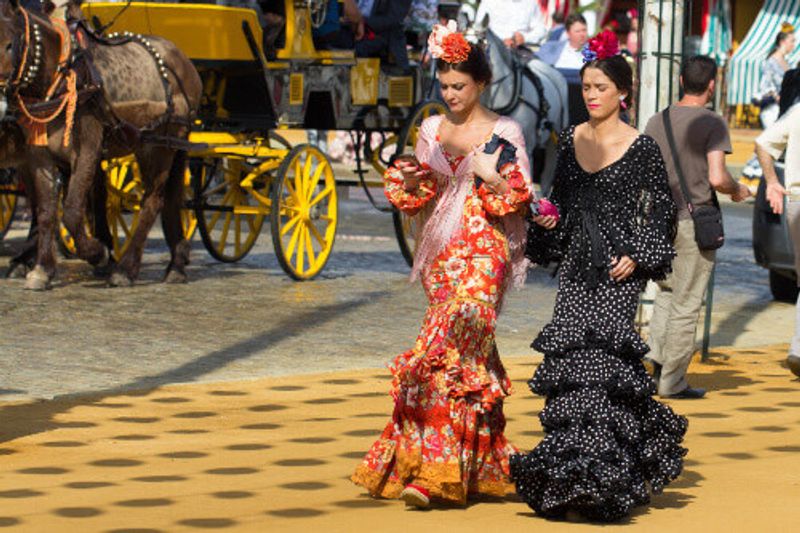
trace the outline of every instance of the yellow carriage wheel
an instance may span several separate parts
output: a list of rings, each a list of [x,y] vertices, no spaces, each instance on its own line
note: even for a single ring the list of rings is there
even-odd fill
[[[191,241],[197,229],[197,219],[195,210],[184,207],[181,210],[181,221],[184,237],[187,241]],[[193,195],[192,182],[192,175],[191,170],[187,164],[184,176],[183,197],[185,206],[191,203]]]
[[[328,260],[334,244],[337,224],[337,200],[335,178],[331,164],[325,154],[312,145],[305,144],[294,147],[284,159],[278,171],[271,195],[271,231],[275,252],[282,269],[295,280],[311,280],[322,271]]]
[[[57,218],[59,222],[59,230],[57,244],[60,251],[67,258],[73,258],[77,256],[77,251],[74,239],[63,223],[63,211],[64,191],[62,187],[59,191],[57,206]],[[84,217],[84,224],[87,235],[93,236],[92,226],[88,217]]]
[[[245,257],[254,246],[262,227],[266,211],[259,200],[240,185],[250,171],[250,166],[243,159],[234,157],[195,159],[190,162],[194,194],[193,201],[197,224],[204,244],[209,253],[216,259],[223,262],[235,262]],[[265,192],[269,187],[268,176],[253,182],[257,194],[266,196]]]
[[[19,193],[19,187],[17,181],[15,172],[10,169],[0,169],[0,240],[4,237],[10,227],[14,217],[17,205],[17,197]]]
[[[420,104],[413,112],[400,132],[396,154],[413,153],[418,137],[421,124],[427,117],[445,113],[447,108],[439,101],[428,101]],[[417,237],[420,229],[418,217],[411,217],[397,210],[393,210],[393,220],[395,233],[401,252],[409,266],[413,265],[414,255],[417,243]]]
[[[113,255],[115,260],[119,260],[127,249],[131,238],[138,224],[141,203],[144,192],[138,166],[133,156],[102,161],[102,168],[106,175],[108,196],[106,205],[107,219],[113,243]]]

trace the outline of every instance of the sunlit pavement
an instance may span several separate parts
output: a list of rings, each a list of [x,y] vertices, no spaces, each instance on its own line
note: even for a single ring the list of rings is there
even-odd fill
[[[387,371],[364,370],[223,383],[167,386],[149,390],[105,393],[28,403],[4,403],[0,410],[0,528],[27,532],[100,531],[104,532],[249,531],[560,531],[589,529],[589,524],[543,521],[517,500],[471,502],[467,508],[435,509],[425,512],[407,510],[401,501],[373,500],[346,479],[386,422],[391,409]],[[693,363],[689,381],[710,391],[706,400],[670,402],[674,409],[690,418],[685,473],[648,507],[636,512],[623,526],[632,531],[776,531],[795,527],[800,516],[800,382],[783,366],[786,345],[760,349],[715,350],[707,363]],[[507,402],[508,437],[524,450],[531,447],[543,436],[536,416],[544,404],[524,385],[541,357],[510,357],[506,363],[517,389]]]

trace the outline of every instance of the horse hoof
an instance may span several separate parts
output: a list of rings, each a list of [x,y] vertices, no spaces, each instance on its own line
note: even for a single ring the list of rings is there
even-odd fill
[[[50,278],[42,267],[37,265],[35,268],[26,275],[26,279],[24,285],[24,289],[28,290],[41,291],[47,290],[51,288]]]
[[[133,281],[125,273],[119,272],[113,272],[109,280],[109,285],[112,287],[129,287],[133,285]]]
[[[170,284],[174,284],[187,283],[188,279],[186,274],[182,272],[175,270],[170,270],[167,274],[164,279],[164,283]]]
[[[5,276],[10,279],[24,279],[31,270],[29,266],[23,263],[14,263],[10,265],[8,270]]]
[[[96,278],[100,278],[104,279],[109,277],[113,273],[114,262],[109,258],[105,258],[107,259],[99,264],[93,266],[93,274]]]

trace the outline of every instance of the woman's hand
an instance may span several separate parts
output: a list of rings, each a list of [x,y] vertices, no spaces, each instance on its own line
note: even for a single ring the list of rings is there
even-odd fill
[[[621,258],[613,257],[611,263],[612,269],[610,273],[611,278],[616,282],[620,282],[628,278],[635,270],[638,264],[626,255]]]
[[[409,191],[417,189],[419,185],[420,180],[428,175],[429,171],[420,167],[417,164],[400,160],[395,162],[395,166],[402,173],[404,180],[404,188]]]
[[[537,215],[533,217],[534,222],[539,225],[548,230],[550,230],[556,227],[558,220],[557,218],[551,215],[545,216]]]
[[[507,185],[505,180],[500,176],[496,170],[501,151],[499,148],[492,154],[488,154],[481,152],[474,155],[471,161],[471,170],[475,176],[481,178],[488,187],[494,192],[502,194],[507,191]]]

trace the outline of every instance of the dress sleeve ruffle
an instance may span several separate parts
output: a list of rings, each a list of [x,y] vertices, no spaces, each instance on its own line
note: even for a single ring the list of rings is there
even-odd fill
[[[500,217],[510,213],[517,212],[524,208],[530,200],[531,196],[530,187],[518,163],[515,162],[504,165],[501,170],[500,174],[506,181],[508,188],[505,193],[496,193],[489,190],[487,186],[483,184],[479,187],[477,192],[482,201],[484,209],[492,215]]]
[[[415,214],[436,195],[436,181],[432,174],[420,179],[419,186],[413,190],[406,190],[402,173],[400,170],[392,166],[388,168],[384,175],[384,192],[388,200],[398,209],[411,216]]]
[[[532,187],[530,173],[530,162],[522,129],[516,121],[501,117],[497,133],[491,141],[498,141],[498,149],[504,150],[501,143],[505,142],[510,145],[509,155],[505,160],[501,152],[500,167],[500,175],[507,182],[508,190],[501,194],[492,192],[484,183],[476,190],[482,201],[484,208],[489,214],[500,217],[515,212],[520,212],[530,201],[532,194]]]
[[[676,254],[673,246],[676,230],[676,208],[668,182],[668,175],[659,149],[654,140],[648,138],[648,146],[642,152],[642,171],[639,186],[639,197],[636,216],[631,225],[631,230],[625,241],[622,252],[638,264],[636,273],[639,278],[655,280],[664,279],[671,270],[671,263]]]

